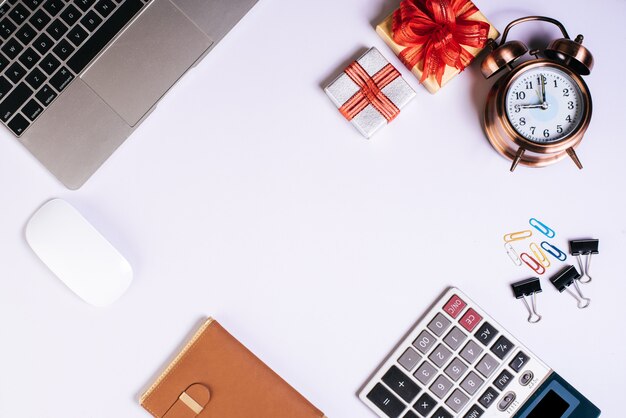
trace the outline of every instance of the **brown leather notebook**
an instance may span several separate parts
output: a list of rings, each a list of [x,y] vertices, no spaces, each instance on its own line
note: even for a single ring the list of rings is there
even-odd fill
[[[156,418],[321,418],[325,415],[315,407],[232,336],[216,321],[209,318],[170,365],[141,398],[141,405]]]

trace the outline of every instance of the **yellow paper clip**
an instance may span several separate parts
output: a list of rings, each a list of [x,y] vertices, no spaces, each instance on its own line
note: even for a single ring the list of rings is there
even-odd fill
[[[522,266],[522,262],[517,253],[514,249],[511,243],[505,243],[504,245],[505,251],[506,249],[507,254],[513,263],[517,266]]]
[[[550,267],[551,263],[544,251],[534,242],[530,244],[530,248],[533,254],[535,259],[542,265],[546,268]]]
[[[544,266],[538,262],[535,258],[526,253],[522,253],[520,257],[523,262],[539,275],[540,275],[544,274],[546,270]]]
[[[526,239],[532,236],[532,231],[530,230],[525,230],[523,231],[516,232],[505,234],[504,237],[504,241],[507,243],[520,240]]]

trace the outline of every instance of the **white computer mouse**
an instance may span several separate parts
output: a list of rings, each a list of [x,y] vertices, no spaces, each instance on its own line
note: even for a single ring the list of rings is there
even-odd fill
[[[126,259],[72,206],[61,199],[54,199],[44,204],[30,219],[25,230],[26,240],[37,255],[61,281],[86,302],[94,306],[101,307],[109,305],[122,296],[131,284],[133,276],[132,268]]]

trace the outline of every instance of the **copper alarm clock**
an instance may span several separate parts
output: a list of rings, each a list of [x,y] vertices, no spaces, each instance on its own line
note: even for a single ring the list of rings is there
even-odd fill
[[[487,98],[484,123],[487,136],[491,144],[500,154],[513,161],[511,172],[520,164],[532,167],[541,167],[557,162],[568,155],[581,170],[582,165],[575,151],[582,139],[591,119],[592,111],[592,102],[589,90],[581,76],[590,74],[593,64],[593,56],[582,44],[583,36],[579,35],[572,41],[563,25],[555,19],[539,16],[530,16],[515,20],[505,28],[500,46],[492,39],[488,45],[492,50],[482,63],[481,71],[486,78],[509,71],[494,84]],[[519,41],[505,41],[512,26],[529,21],[545,21],[558,26],[564,37],[551,42],[546,49],[529,51],[526,45]],[[514,67],[514,62],[529,52],[533,58]]]

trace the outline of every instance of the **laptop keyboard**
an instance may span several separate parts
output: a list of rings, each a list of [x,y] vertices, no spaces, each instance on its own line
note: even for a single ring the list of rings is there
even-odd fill
[[[9,0],[0,5],[0,120],[19,138],[26,130],[58,96],[150,0]]]

